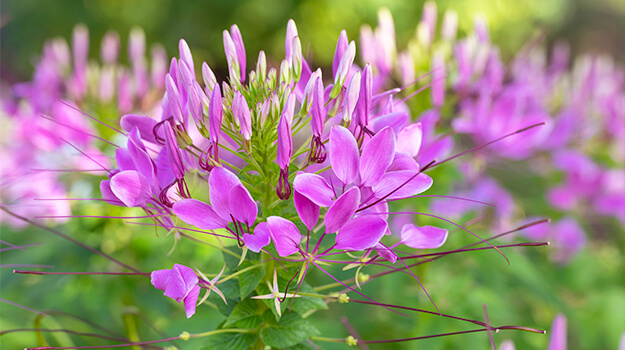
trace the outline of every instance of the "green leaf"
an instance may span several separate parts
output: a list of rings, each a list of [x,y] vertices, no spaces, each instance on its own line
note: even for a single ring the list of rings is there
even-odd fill
[[[224,295],[226,297],[227,305],[226,305],[218,294],[213,291],[209,297],[208,300],[213,303],[216,304],[219,310],[223,315],[228,316],[239,302],[240,301],[239,294],[240,296],[239,284],[236,280],[232,279],[222,283],[218,284],[217,286]]]
[[[226,320],[222,327],[225,328],[232,327],[250,329],[254,328],[260,325],[262,322],[261,316],[267,309],[264,304],[258,301],[248,299],[238,303]]]
[[[303,342],[283,349],[284,350],[315,350],[315,347],[314,347],[309,343],[306,341]],[[317,348],[319,348],[318,346],[317,344]]]
[[[217,349],[242,350],[246,350],[254,343],[256,338],[254,334],[244,333],[222,333],[218,334],[212,335],[206,340],[208,340],[204,345],[204,349],[208,350]]]
[[[239,282],[240,292],[240,296],[242,300],[251,293],[258,285],[261,280],[265,274],[265,270],[263,266],[252,269],[243,273],[238,276]],[[245,261],[241,264],[240,269],[243,269],[255,265],[253,262]]]
[[[302,315],[311,310],[320,309],[324,310],[329,308],[322,298],[313,297],[305,296],[296,297],[291,306],[292,310]],[[300,288],[300,292],[311,293],[316,293],[312,287],[308,283],[304,282]],[[291,293],[295,293],[296,286],[292,289]]]
[[[310,323],[295,312],[290,312],[285,314],[284,314],[277,324],[275,323],[270,323],[268,328],[264,328],[261,332],[262,339],[266,345],[278,348],[283,348],[296,345],[309,338],[320,334],[318,330],[314,327]]]

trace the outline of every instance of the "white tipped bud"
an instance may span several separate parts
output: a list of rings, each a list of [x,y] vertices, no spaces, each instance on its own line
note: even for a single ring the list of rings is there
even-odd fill
[[[334,82],[334,86],[330,94],[330,98],[336,98],[340,92],[344,84],[346,78],[353,63],[355,56],[356,49],[354,41],[351,41],[346,50],[338,66]]]
[[[202,67],[202,74],[204,82],[207,88],[212,92],[213,87],[217,84],[217,80],[213,72],[210,68],[206,62],[203,62]]]
[[[445,40],[451,41],[455,40],[457,34],[458,22],[458,15],[455,11],[451,10],[447,10],[444,15],[442,27],[442,35]]]
[[[261,50],[259,53],[259,55],[256,66],[256,73],[260,84],[264,84],[265,80],[267,76],[267,62],[265,53]]]
[[[298,82],[301,75],[303,58],[301,43],[300,39],[296,36],[293,41],[292,52],[292,74],[294,82]]]
[[[291,81],[291,72],[289,63],[286,59],[281,62],[280,71],[280,81],[279,81],[282,85],[282,83],[289,84]]]
[[[345,125],[350,125],[353,115],[358,99],[360,91],[361,79],[361,73],[356,71],[353,75],[349,83],[344,101],[343,108],[343,117],[342,119]]]

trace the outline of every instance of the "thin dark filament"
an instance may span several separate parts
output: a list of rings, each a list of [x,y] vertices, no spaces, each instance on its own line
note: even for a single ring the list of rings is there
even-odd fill
[[[29,264],[2,264],[1,266],[0,264],[0,268],[11,267],[22,267],[41,268],[54,268],[54,266],[53,265],[49,265]]]
[[[23,274],[40,275],[139,275],[148,276],[151,274],[149,273],[123,272],[49,272],[33,271],[17,270],[13,270],[13,273]]]
[[[105,167],[100,163],[90,156],[78,148],[68,141],[64,139],[59,137],[60,140],[66,143],[80,153],[99,166],[108,172],[110,172],[110,170]]]
[[[157,340],[140,342],[120,344],[113,344],[98,346],[93,346],[71,347],[53,347],[47,346],[31,348],[26,348],[26,350],[49,350],[56,349],[54,350],[77,349],[94,349],[109,348],[128,347],[145,345],[171,341],[174,340],[180,340],[180,337],[173,337],[167,338]]]
[[[20,329],[13,329],[0,332],[0,336],[11,333],[20,332],[45,332],[54,333],[56,332],[65,333],[82,336],[93,337],[110,340],[113,340],[123,342],[130,340],[126,338],[121,338],[103,335],[91,333],[86,333],[80,332],[64,329],[51,329],[29,328],[22,328]],[[43,349],[48,348],[47,346]]]
[[[78,245],[115,263],[124,268],[140,273],[140,271],[130,266],[125,264],[114,258],[98,250],[88,246],[56,230],[43,225],[16,214],[9,210],[4,207],[0,206],[0,210],[1,209],[10,215],[23,221],[43,229],[56,235],[66,239],[73,243]]]
[[[79,129],[60,122],[52,118],[42,115],[39,116],[42,117],[42,118],[53,122],[57,124],[78,132],[82,134],[99,140],[118,148],[122,148],[120,146],[112,142],[98,136],[91,134]]]
[[[288,282],[286,286],[283,298],[278,298],[279,302],[281,303],[285,301],[287,296],[289,287],[291,283],[299,273],[300,272],[299,268],[296,273],[293,276]]]
[[[94,117],[93,117],[77,108],[73,106],[72,106],[64,101],[60,100],[58,100],[58,101],[75,110],[86,116],[91,119],[111,129],[112,130],[117,132],[123,135],[127,134],[113,127]]]
[[[362,337],[360,336],[356,330],[349,321],[347,317],[343,316],[342,318],[341,316],[341,322],[348,331],[359,343],[360,344],[358,344],[361,349],[362,350],[369,350],[369,347],[365,344],[359,342],[362,341]]]
[[[430,166],[430,168],[447,162],[454,159],[462,156],[468,153],[475,152],[492,144],[514,135],[520,133],[524,132],[536,127],[547,124],[544,122],[534,124],[515,131],[511,133],[505,135],[481,145],[475,147],[468,150],[455,155],[436,163]]]
[[[1,298],[0,297],[0,302],[2,302],[19,308],[35,313],[39,315],[46,316],[50,316],[46,313],[41,311],[35,310],[26,306],[20,304]]]
[[[407,338],[394,339],[390,340],[376,340],[362,341],[362,343],[368,344],[401,342],[419,340],[446,336],[464,334],[479,332],[487,331],[487,328],[480,329],[463,331],[456,332],[446,333],[417,337]],[[507,330],[511,329],[522,330],[518,328],[509,328],[514,326],[506,326],[502,327],[496,328],[496,330]],[[538,330],[532,329],[533,330],[527,329],[522,329],[527,330],[534,333],[538,333],[545,334],[545,331]],[[521,328],[526,328],[525,326]]]
[[[394,310],[390,308],[386,307],[369,297],[348,285],[339,280],[321,267],[313,261],[312,262],[313,264],[323,272],[334,280],[347,288],[352,291],[364,297],[374,303],[382,306],[391,311],[407,317],[409,316],[407,315],[402,313]]]
[[[26,251],[26,249],[25,248],[42,245],[44,243],[32,243],[34,244],[29,244],[20,246],[12,245],[9,247],[0,249],[0,252],[8,251],[17,249],[22,251]]]
[[[497,349],[493,336],[492,331],[493,329],[490,324],[487,309],[487,305],[483,304],[485,322],[490,345],[491,345],[491,350],[497,350]]]

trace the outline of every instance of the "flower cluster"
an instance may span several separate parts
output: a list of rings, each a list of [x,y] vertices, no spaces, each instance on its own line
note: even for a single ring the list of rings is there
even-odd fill
[[[79,172],[106,171],[110,161],[96,142],[101,132],[87,113],[97,115],[101,122],[106,122],[110,115],[116,116],[113,123],[117,123],[117,115],[135,110],[151,111],[158,108],[157,97],[164,87],[163,78],[166,72],[167,55],[160,45],[152,47],[151,68],[146,58],[144,32],[140,29],[134,29],[129,36],[129,50],[130,69],[119,63],[120,39],[116,32],[107,33],[101,43],[101,62],[89,61],[89,34],[84,24],[74,27],[71,49],[63,38],[55,38],[45,43],[42,56],[37,64],[31,81],[17,84],[12,87],[13,94],[2,101],[2,121],[8,126],[1,151],[4,162],[0,168],[3,190],[2,201],[17,213],[29,218],[40,216],[68,217],[70,213],[69,202],[57,200],[66,196],[69,190],[61,175]],[[23,226],[25,222],[7,217],[8,224]]]

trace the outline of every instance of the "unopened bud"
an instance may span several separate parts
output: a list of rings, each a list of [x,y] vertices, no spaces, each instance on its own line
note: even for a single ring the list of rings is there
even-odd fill
[[[346,295],[348,294],[342,293],[338,295],[338,302],[342,304],[344,304],[348,303],[350,299],[349,296]]]
[[[280,81],[279,79],[280,84],[284,83],[286,84],[290,84],[291,80],[291,72],[288,61],[286,59],[281,62],[280,71]]]
[[[267,76],[267,64],[265,52],[261,50],[259,53],[259,55],[256,67],[256,73],[258,77],[258,80],[260,84],[264,84],[265,80]]]
[[[301,76],[303,58],[302,51],[301,43],[300,38],[296,36],[293,41],[292,51],[292,74],[294,82],[298,82]]]
[[[345,340],[346,345],[351,346],[358,346],[358,340],[354,338],[354,337],[350,335]]]

